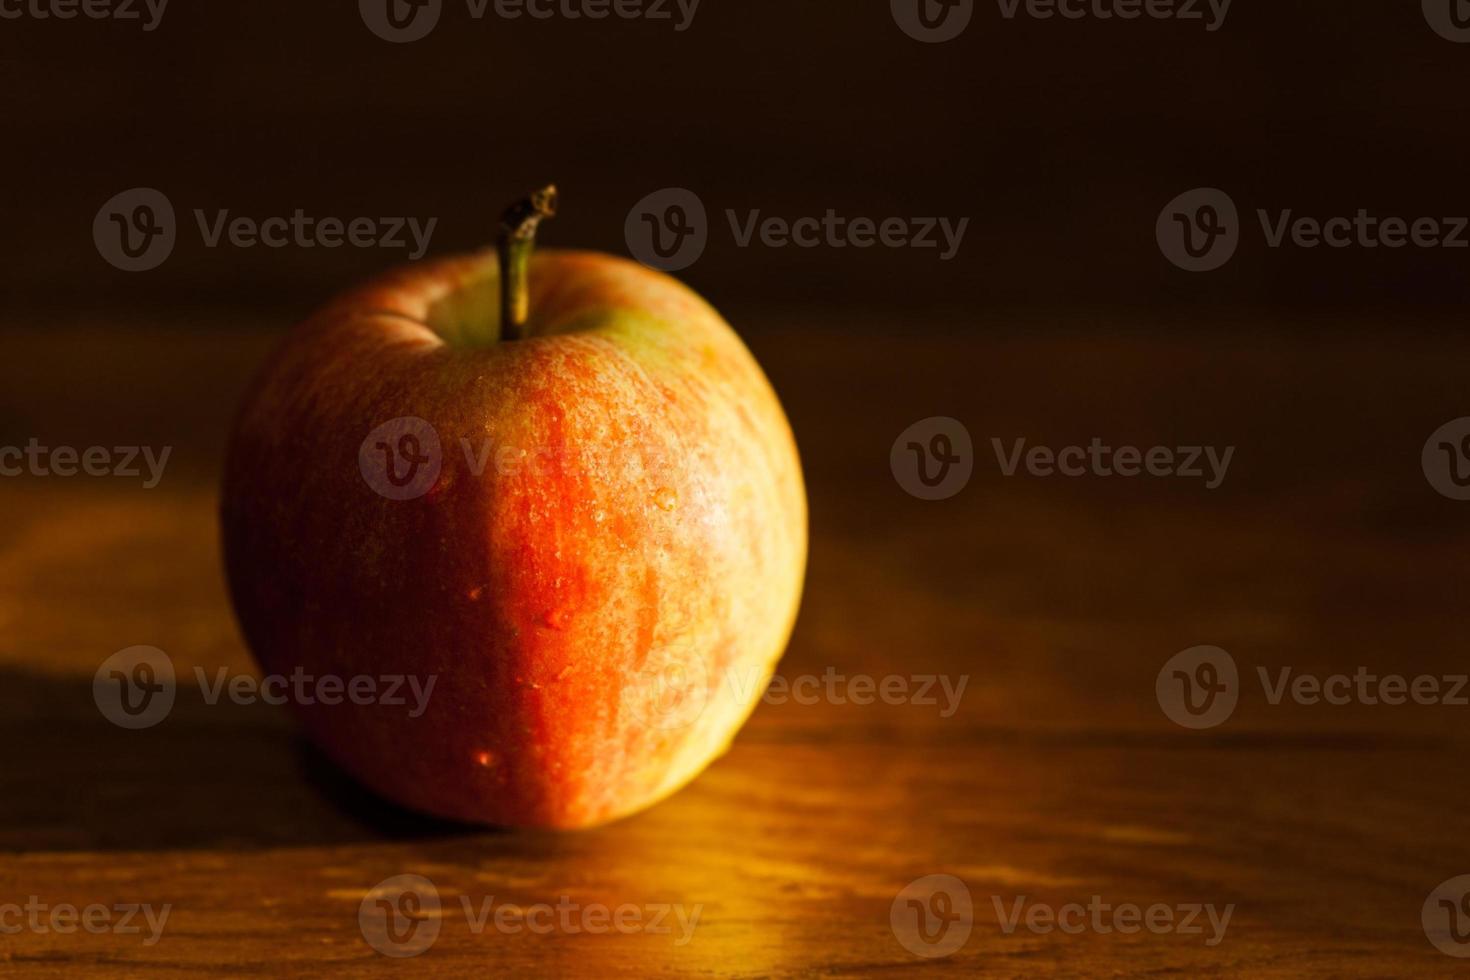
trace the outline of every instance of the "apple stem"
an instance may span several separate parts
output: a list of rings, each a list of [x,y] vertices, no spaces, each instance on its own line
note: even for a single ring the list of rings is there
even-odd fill
[[[554,185],[547,185],[513,204],[503,213],[497,245],[501,282],[501,340],[524,340],[529,311],[528,272],[530,258],[534,249],[536,232],[541,220],[555,215],[557,206],[557,191]]]

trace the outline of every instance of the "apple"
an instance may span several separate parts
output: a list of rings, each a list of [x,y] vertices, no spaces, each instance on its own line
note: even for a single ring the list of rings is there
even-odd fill
[[[776,395],[751,354],[717,312],[679,281],[629,260],[585,251],[532,251],[536,223],[555,209],[550,187],[508,211],[498,250],[408,265],[341,296],[293,331],[255,380],[231,435],[220,509],[230,593],[247,643],[265,674],[304,682],[280,685],[311,741],[358,781],[397,804],[444,818],[504,826],[584,828],[632,813],[676,792],[726,749],[767,684],[794,627],[808,548],[806,500],[795,442]],[[432,685],[420,712],[408,693]]]

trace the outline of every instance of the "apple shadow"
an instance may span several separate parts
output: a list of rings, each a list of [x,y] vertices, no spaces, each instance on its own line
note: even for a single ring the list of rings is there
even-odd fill
[[[104,718],[94,701],[90,679],[53,676],[0,667],[0,735],[8,749],[0,769],[0,852],[214,849],[258,849],[361,842],[427,840],[497,832],[427,817],[389,803],[357,784],[302,738],[285,710],[265,704],[208,703],[199,688],[181,681],[173,709],[154,727],[127,731]]]

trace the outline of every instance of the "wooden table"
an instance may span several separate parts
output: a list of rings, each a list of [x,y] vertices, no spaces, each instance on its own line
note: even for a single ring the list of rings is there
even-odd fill
[[[280,708],[206,703],[186,675],[195,666],[251,671],[223,592],[214,517],[221,436],[245,379],[276,336],[262,325],[205,314],[151,326],[38,316],[4,335],[0,372],[0,445],[173,445],[173,459],[157,489],[123,478],[0,478],[0,717],[7,749],[0,771],[0,903],[172,905],[161,936],[26,929],[0,937],[0,967],[20,974],[353,976],[407,969],[445,975],[733,976],[900,975],[1450,976],[1466,967],[1429,944],[1419,914],[1434,887],[1470,870],[1463,774],[1467,707],[1269,704],[1255,671],[1464,673],[1469,505],[1438,496],[1421,473],[1420,447],[1440,423],[1470,413],[1466,341],[1425,327],[1351,331],[1266,321],[1137,323],[1075,315],[979,322],[901,315],[814,318],[795,313],[762,321],[749,338],[787,403],[806,462],[813,511],[808,593],[782,675],[969,678],[957,711],[926,704],[763,703],[725,758],[664,805],[603,829],[576,834],[477,832],[425,822],[364,797],[303,746]],[[1098,436],[1114,445],[1236,446],[1227,480],[1215,491],[1189,479],[1001,476],[989,439],[1064,447]],[[1023,904],[1234,905],[1222,942],[1204,934],[1003,930],[1000,914]],[[172,715],[150,730],[122,731],[97,712],[90,679],[105,656],[136,643],[164,648],[185,676]],[[909,423],[940,414],[962,420],[976,442],[975,476],[957,497],[930,503],[906,495],[889,472],[889,446]],[[1239,707],[1223,726],[1191,732],[1168,720],[1155,698],[1155,679],[1168,657],[1202,643],[1229,650],[1243,674]],[[359,931],[359,905],[376,882],[408,872],[432,879],[443,901],[438,941],[415,960],[379,956]],[[459,897],[509,906],[515,923],[538,905],[702,907],[689,942],[674,932],[471,929]],[[946,958],[924,959],[902,946],[889,919],[897,895],[915,878],[957,875],[972,897],[973,930],[964,946]]]

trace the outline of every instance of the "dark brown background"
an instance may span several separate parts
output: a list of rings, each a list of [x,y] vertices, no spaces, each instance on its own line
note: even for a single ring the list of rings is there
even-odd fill
[[[1225,188],[1248,217],[1257,206],[1325,217],[1358,209],[1409,218],[1470,213],[1463,176],[1470,137],[1462,119],[1469,50],[1431,32],[1416,3],[1234,2],[1222,30],[1209,34],[1201,21],[1004,20],[993,0],[980,0],[968,32],[949,44],[920,44],[898,31],[885,0],[862,3],[706,0],[685,33],[662,21],[470,20],[462,0],[449,0],[437,29],[420,42],[393,46],[368,33],[351,1],[172,2],[157,31],[112,21],[3,21],[0,96],[8,149],[0,163],[0,302],[139,308],[204,301],[304,309],[331,289],[402,259],[401,251],[203,248],[188,216],[194,207],[264,217],[303,208],[314,216],[436,215],[435,254],[485,243],[501,206],[530,185],[556,179],[566,202],[547,242],[623,252],[622,221],[632,203],[662,186],[687,186],[702,196],[716,225],[711,250],[684,277],[727,310],[768,300],[900,310],[1041,307],[1200,311],[1288,306],[1308,315],[1370,306],[1394,310],[1392,321],[1466,300],[1466,250],[1266,250],[1255,227],[1232,263],[1211,275],[1187,275],[1162,260],[1153,238],[1154,217],[1173,195],[1202,184]],[[844,216],[945,215],[973,218],[960,256],[944,264],[930,251],[735,248],[721,216],[726,207],[794,218],[834,208]],[[113,193],[140,184],[169,194],[184,226],[173,258],[148,274],[120,273],[99,260],[89,236],[93,214]]]

